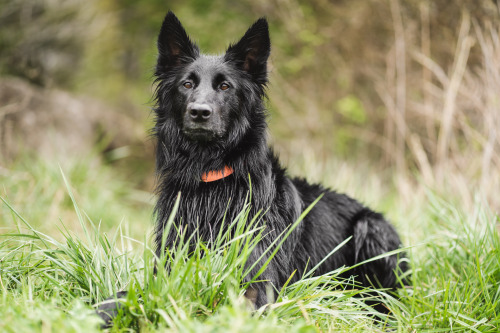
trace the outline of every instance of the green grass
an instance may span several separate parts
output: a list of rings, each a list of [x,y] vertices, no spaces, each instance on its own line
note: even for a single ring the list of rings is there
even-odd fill
[[[193,254],[188,255],[189,235],[179,234],[178,244],[161,258],[156,258],[150,247],[151,206],[135,202],[129,185],[118,177],[109,166],[80,163],[64,165],[62,174],[58,166],[48,162],[36,161],[17,165],[16,171],[9,171],[10,177],[2,177],[0,223],[4,228],[0,243],[0,332],[99,332],[99,320],[94,314],[93,305],[120,290],[129,290],[129,295],[122,301],[124,308],[111,331],[140,330],[144,332],[170,331],[175,332],[286,332],[400,332],[419,331],[446,332],[455,331],[496,332],[500,322],[500,256],[499,219],[478,201],[473,212],[465,212],[430,191],[425,202],[400,215],[414,216],[418,210],[419,218],[402,220],[397,226],[405,236],[412,268],[412,285],[399,291],[398,300],[382,291],[353,289],[350,280],[342,281],[336,277],[345,267],[321,277],[304,276],[299,282],[287,286],[281,291],[276,302],[253,312],[242,295],[246,286],[242,281],[246,273],[244,266],[247,257],[261,235],[256,222],[259,217],[249,218],[247,206],[235,221],[226,221],[232,231],[219,235],[213,246],[197,243]],[[390,315],[379,314],[365,304],[366,298],[383,298],[392,311]],[[155,277],[152,272],[154,260],[169,261],[170,271],[160,270]],[[370,202],[380,193],[370,191]],[[393,199],[395,211],[399,202]]]
[[[0,195],[18,210],[36,229],[56,235],[53,231],[63,225],[69,230],[79,235],[83,232],[61,174],[61,168],[64,172],[77,202],[85,208],[85,212],[95,223],[100,225],[106,231],[114,230],[121,225],[127,229],[128,235],[141,239],[145,233],[150,232],[152,211],[153,195],[137,190],[132,189],[134,186],[118,175],[116,170],[112,166],[101,165],[95,156],[84,156],[79,160],[66,160],[60,165],[55,161],[49,161],[34,157],[26,156],[7,169],[0,168]],[[13,218],[9,210],[0,209],[0,227],[10,231],[20,220]]]

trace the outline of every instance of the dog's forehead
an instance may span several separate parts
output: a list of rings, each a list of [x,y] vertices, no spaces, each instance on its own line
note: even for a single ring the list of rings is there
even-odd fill
[[[190,65],[190,70],[195,72],[202,76],[207,77],[212,77],[219,74],[224,74],[228,72],[232,69],[224,59],[224,56],[220,55],[208,55],[202,54]]]

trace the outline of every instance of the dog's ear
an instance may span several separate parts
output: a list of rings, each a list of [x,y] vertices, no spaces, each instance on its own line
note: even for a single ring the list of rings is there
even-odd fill
[[[267,61],[270,54],[270,41],[268,24],[265,18],[260,18],[250,27],[240,41],[235,44],[230,46],[227,51],[225,57],[226,61],[232,61],[241,69],[252,75],[257,82],[264,84],[267,82]]]
[[[199,56],[199,49],[189,38],[185,30],[176,16],[169,10],[164,20],[160,32],[157,43],[158,50],[159,52],[156,71],[159,73],[170,70],[174,67],[187,63],[192,62],[195,58]]]

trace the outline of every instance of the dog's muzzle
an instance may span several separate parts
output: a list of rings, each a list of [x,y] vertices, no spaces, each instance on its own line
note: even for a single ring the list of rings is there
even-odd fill
[[[222,126],[220,116],[211,105],[204,103],[188,103],[184,117],[184,122],[183,131],[186,136],[193,140],[200,141],[210,141],[222,134]]]

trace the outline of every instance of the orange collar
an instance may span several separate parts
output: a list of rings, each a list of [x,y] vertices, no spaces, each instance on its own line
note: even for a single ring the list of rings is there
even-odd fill
[[[201,181],[206,182],[211,182],[219,180],[230,175],[234,172],[233,168],[229,167],[230,166],[225,166],[223,170],[214,171],[210,171],[207,173],[203,173],[201,179]]]

